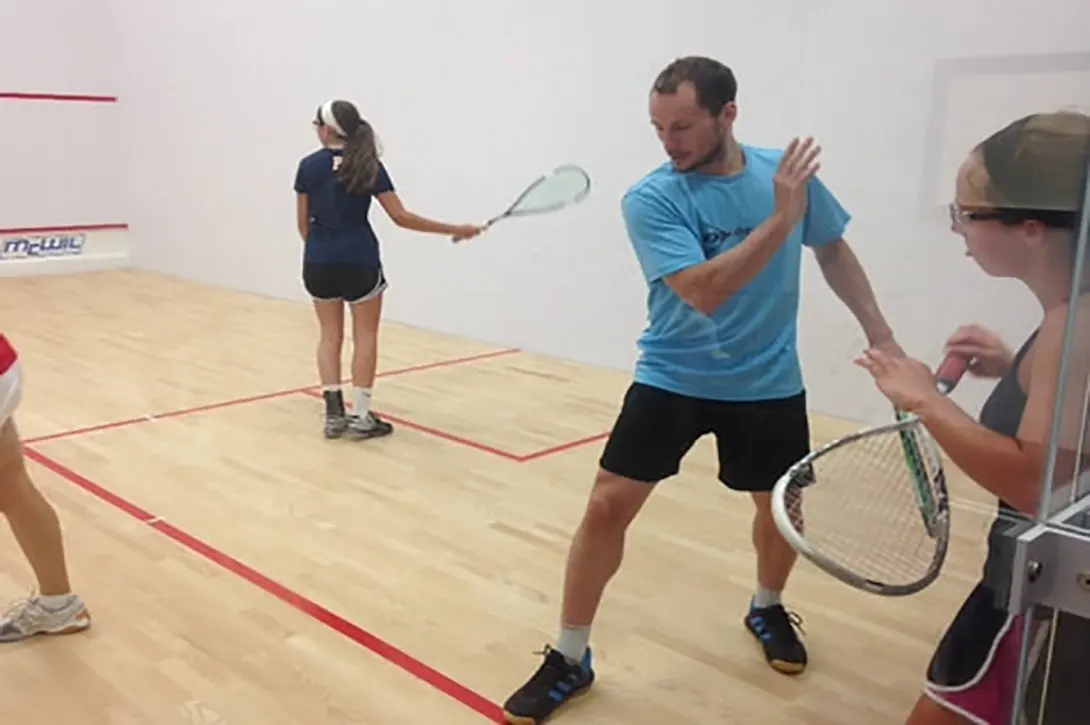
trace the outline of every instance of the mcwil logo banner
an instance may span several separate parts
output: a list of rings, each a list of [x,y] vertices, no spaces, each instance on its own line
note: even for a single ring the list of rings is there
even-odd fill
[[[86,234],[33,235],[3,238],[0,250],[0,260],[36,258],[46,258],[75,256],[82,253],[86,239]]]

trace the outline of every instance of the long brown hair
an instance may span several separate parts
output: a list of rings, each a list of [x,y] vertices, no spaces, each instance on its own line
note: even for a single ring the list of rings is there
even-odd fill
[[[379,172],[379,159],[380,151],[375,133],[371,125],[361,117],[356,107],[348,101],[338,100],[332,104],[332,114],[344,132],[345,146],[342,161],[336,171],[336,175],[351,194],[365,194],[372,190]]]

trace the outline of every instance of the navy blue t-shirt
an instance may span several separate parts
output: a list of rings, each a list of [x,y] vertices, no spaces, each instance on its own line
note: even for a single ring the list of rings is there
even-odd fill
[[[304,262],[374,265],[381,265],[378,239],[368,219],[372,198],[376,195],[395,190],[386,168],[381,163],[374,187],[369,193],[351,194],[335,175],[342,155],[341,150],[324,148],[307,156],[300,161],[294,185],[296,193],[308,195],[310,220],[308,238],[304,246]]]

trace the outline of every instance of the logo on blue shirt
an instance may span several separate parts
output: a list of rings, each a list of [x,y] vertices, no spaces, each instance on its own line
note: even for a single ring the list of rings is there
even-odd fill
[[[747,165],[742,173],[729,177],[677,172],[670,163],[658,167],[627,191],[622,205],[626,231],[648,286],[648,323],[639,341],[640,356],[635,373],[636,381],[692,397],[736,401],[787,398],[804,390],[796,344],[802,247],[817,247],[840,239],[851,217],[818,178],[811,182],[806,216],[763,269],[708,316],[693,308],[674,291],[667,280],[678,272],[702,264],[744,242],[775,210],[774,178],[783,151],[743,146]]]

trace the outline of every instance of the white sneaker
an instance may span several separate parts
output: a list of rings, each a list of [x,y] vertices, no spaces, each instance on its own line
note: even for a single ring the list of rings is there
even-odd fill
[[[21,641],[39,635],[61,635],[72,634],[86,630],[91,626],[91,617],[86,607],[80,598],[73,594],[59,608],[46,606],[38,594],[13,604],[0,618],[0,643]]]

